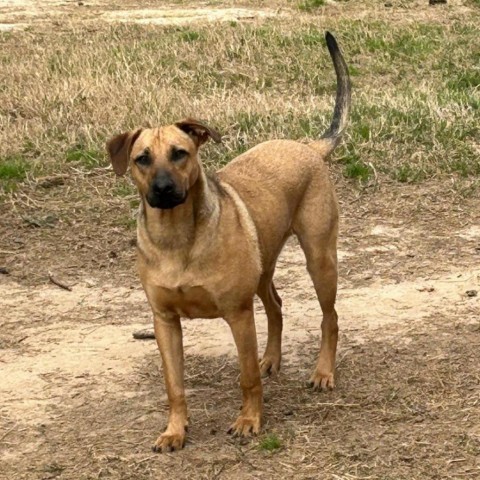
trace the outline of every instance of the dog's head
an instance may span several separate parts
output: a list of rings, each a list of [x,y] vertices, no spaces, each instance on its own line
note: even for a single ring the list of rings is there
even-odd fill
[[[107,149],[116,175],[124,175],[130,163],[131,173],[141,195],[151,207],[163,209],[170,209],[185,202],[189,191],[198,179],[201,167],[198,155],[198,150],[210,137],[217,143],[221,141],[221,135],[213,129],[194,119],[186,119],[172,125],[151,129],[140,129],[115,136],[107,144]]]

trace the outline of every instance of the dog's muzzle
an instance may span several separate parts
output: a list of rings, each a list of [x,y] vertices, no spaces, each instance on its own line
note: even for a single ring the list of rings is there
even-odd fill
[[[187,195],[182,189],[178,188],[171,176],[168,172],[162,172],[157,175],[152,182],[146,197],[148,203],[152,208],[167,209],[171,209],[185,202]]]

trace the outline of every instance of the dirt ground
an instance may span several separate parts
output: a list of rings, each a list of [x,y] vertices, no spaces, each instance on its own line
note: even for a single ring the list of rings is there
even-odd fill
[[[273,16],[281,13],[272,9],[220,7],[210,9],[207,2],[196,2],[196,6],[187,3],[183,5],[171,5],[166,2],[124,0],[119,4],[114,4],[110,1],[45,0],[41,1],[17,0],[1,0],[0,5],[0,30],[22,29],[34,25],[49,24],[53,22],[64,23],[80,21],[84,23],[91,21],[120,22],[133,22],[142,24],[169,25],[183,25],[195,22],[251,20]]]
[[[342,211],[340,242],[340,288],[337,302],[341,330],[338,355],[337,390],[327,393],[313,393],[304,386],[319,350],[320,312],[301,251],[293,239],[285,248],[276,271],[276,286],[284,302],[285,333],[282,371],[278,377],[265,380],[264,434],[250,441],[234,440],[225,433],[240,405],[236,353],[231,335],[222,320],[185,320],[186,383],[190,415],[189,439],[184,451],[161,455],[151,453],[150,446],[166,423],[167,406],[158,351],[154,342],[133,340],[131,332],[151,326],[151,315],[134,270],[134,231],[114,226],[121,199],[110,202],[104,199],[105,178],[113,176],[110,170],[100,169],[80,183],[71,177],[47,190],[35,185],[19,194],[16,203],[0,205],[0,268],[0,310],[0,479],[145,479],[149,478],[266,479],[289,477],[295,479],[411,479],[480,478],[480,203],[477,196],[460,197],[448,180],[431,181],[419,186],[384,182],[363,190],[344,179],[335,165],[331,165]],[[0,21],[6,24],[43,21],[44,15],[67,14],[78,2],[37,2],[0,2]],[[266,321],[262,307],[257,302],[256,315],[260,348],[266,344]],[[260,445],[267,435],[276,435],[281,447],[271,453]],[[75,204],[73,189],[91,197],[91,207]],[[48,279],[52,276],[71,287],[71,291],[60,288]]]
[[[11,249],[6,265],[11,275],[1,275],[3,321],[0,334],[1,396],[1,479],[87,478],[245,478],[276,478],[288,474],[295,478],[479,478],[480,431],[478,350],[480,346],[479,301],[471,292],[480,290],[480,237],[478,200],[465,201],[446,193],[447,185],[402,188],[390,186],[361,194],[338,177],[337,184],[343,213],[340,245],[341,279],[338,303],[341,331],[338,358],[338,387],[333,393],[315,394],[304,386],[318,350],[319,310],[298,245],[289,242],[280,260],[275,280],[285,305],[284,364],[279,378],[265,380],[265,432],[279,437],[282,449],[270,454],[259,447],[262,437],[246,443],[233,440],[224,432],[239,406],[238,374],[235,350],[229,331],[220,319],[185,321],[186,379],[191,419],[190,437],[185,451],[160,456],[150,454],[150,445],[165,423],[167,408],[158,352],[153,342],[133,340],[131,332],[150,326],[150,313],[134,272],[133,232],[117,233],[118,240],[109,246],[105,231],[96,235],[94,226],[80,228],[95,247],[78,255],[72,250],[80,232],[64,227],[34,229],[14,219],[2,230],[4,246]],[[260,346],[265,346],[265,319],[261,306],[256,307]],[[70,292],[48,282],[48,271],[73,288]]]

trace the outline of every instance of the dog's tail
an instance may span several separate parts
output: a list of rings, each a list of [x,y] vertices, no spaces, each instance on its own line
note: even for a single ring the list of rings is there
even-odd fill
[[[340,50],[336,40],[330,32],[327,32],[325,37],[328,49],[335,69],[337,80],[336,100],[332,120],[329,128],[322,136],[320,141],[314,143],[312,146],[318,145],[318,147],[322,147],[323,152],[327,155],[333,151],[340,141],[347,124],[351,103],[351,85],[348,68]]]

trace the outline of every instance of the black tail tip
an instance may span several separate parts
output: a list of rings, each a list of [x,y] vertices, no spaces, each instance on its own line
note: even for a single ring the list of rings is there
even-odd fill
[[[338,50],[338,46],[337,42],[335,38],[331,33],[327,31],[325,35],[326,42],[328,47],[330,51],[334,51]]]

